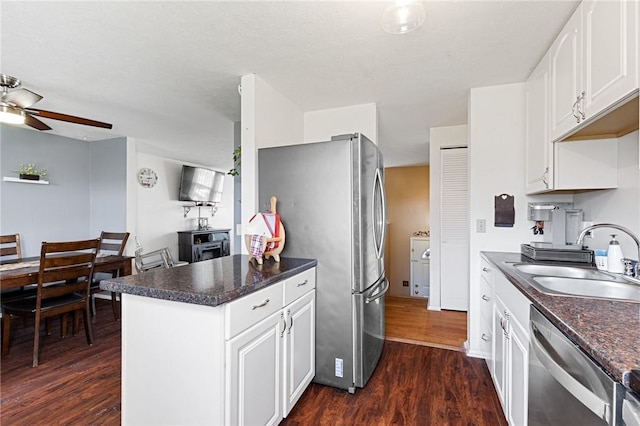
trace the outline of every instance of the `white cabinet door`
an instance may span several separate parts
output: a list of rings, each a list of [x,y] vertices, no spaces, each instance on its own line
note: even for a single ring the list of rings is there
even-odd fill
[[[287,416],[315,375],[315,291],[314,289],[285,308],[287,327],[284,337],[284,355],[283,362],[284,386],[283,390],[284,396],[283,406],[284,416]]]
[[[495,387],[504,412],[507,413],[506,386],[507,375],[506,361],[507,363],[506,354],[507,349],[506,342],[506,335],[503,326],[505,322],[504,313],[501,309],[501,304],[496,300],[493,309],[493,331],[492,362],[493,367],[491,372]]]
[[[508,366],[509,387],[508,406],[509,404],[508,419],[510,425],[527,425],[528,395],[528,338],[521,326],[518,322],[511,318],[510,325],[510,330],[508,342],[509,361]]]
[[[638,87],[637,62],[638,58],[637,19],[638,1],[616,1],[590,0],[584,2],[583,17],[583,39],[584,67],[583,88],[585,92],[584,105],[585,114],[587,119],[605,110],[635,91]]]
[[[582,32],[582,4],[580,4],[552,45],[549,51],[551,92],[550,97],[551,117],[550,126],[551,140],[555,140],[569,131],[578,124],[577,99],[582,90]]]
[[[235,425],[277,425],[283,417],[281,398],[281,368],[282,336],[284,332],[284,315],[283,311],[278,311],[230,340],[226,344],[226,356],[227,360],[226,371],[226,404],[225,423]]]
[[[540,192],[553,188],[553,153],[551,140],[548,132],[549,124],[549,64],[548,55],[546,55],[530,76],[526,83],[526,190],[528,194]]]

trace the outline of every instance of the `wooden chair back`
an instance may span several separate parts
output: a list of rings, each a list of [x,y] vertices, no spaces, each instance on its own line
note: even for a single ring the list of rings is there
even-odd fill
[[[36,308],[40,309],[41,300],[76,293],[83,295],[88,302],[89,286],[91,282],[97,253],[100,246],[100,239],[87,240],[62,242],[43,242],[41,249],[37,302]],[[53,283],[57,285],[48,285]]]
[[[123,254],[127,241],[129,237],[130,233],[126,232],[122,233],[110,232],[102,231],[100,238],[100,245],[99,254],[109,254],[121,256]]]
[[[0,258],[7,258],[14,255],[16,260],[22,260],[22,255],[20,238],[20,234],[18,232],[17,234],[3,235],[0,236]]]

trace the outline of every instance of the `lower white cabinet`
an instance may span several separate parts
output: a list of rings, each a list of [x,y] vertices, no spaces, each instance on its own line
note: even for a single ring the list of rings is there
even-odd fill
[[[528,391],[528,358],[529,336],[528,330],[530,302],[502,274],[495,272],[494,280],[495,301],[493,307],[493,334],[492,357],[489,363],[490,372],[506,418],[509,424],[519,426],[526,425],[527,421]]]
[[[315,267],[295,276],[223,305],[211,307],[123,294],[122,405],[122,424],[190,425],[232,424],[237,425],[276,425],[289,413],[315,375]]]
[[[315,375],[315,292],[311,287],[310,291],[284,308],[227,341],[226,345],[227,367],[226,377],[227,389],[227,403],[225,424],[242,425],[274,425],[279,423],[291,410]]]

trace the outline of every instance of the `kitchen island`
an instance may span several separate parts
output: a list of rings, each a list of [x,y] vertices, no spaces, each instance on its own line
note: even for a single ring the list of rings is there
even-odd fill
[[[280,262],[267,261],[262,265],[250,263],[246,255],[233,255],[174,268],[153,270],[138,275],[102,281],[101,289],[122,293],[122,424],[277,424],[291,409],[315,374],[315,259],[282,258]]]
[[[611,376],[619,382],[628,387],[630,371],[634,369],[640,369],[640,304],[628,302],[578,297],[548,295],[540,292],[531,285],[526,278],[517,272],[513,264],[532,261],[518,253],[496,252],[482,252],[482,256],[490,262],[556,326],[567,335]]]

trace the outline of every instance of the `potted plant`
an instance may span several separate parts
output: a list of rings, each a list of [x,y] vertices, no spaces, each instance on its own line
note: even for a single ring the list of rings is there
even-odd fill
[[[20,164],[18,172],[20,179],[31,180],[38,180],[43,177],[47,174],[46,169],[42,169],[38,170],[36,164]]]

